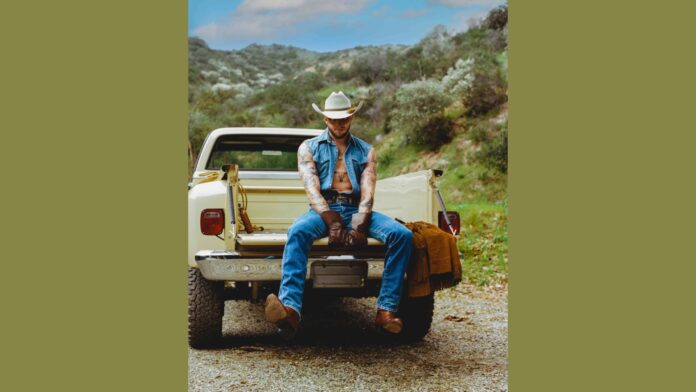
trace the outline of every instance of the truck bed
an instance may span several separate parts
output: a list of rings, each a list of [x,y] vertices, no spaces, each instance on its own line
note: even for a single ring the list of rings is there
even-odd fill
[[[196,224],[189,225],[189,264],[195,268],[198,264],[194,255],[200,250],[225,250],[236,253],[243,257],[273,257],[282,256],[284,246],[287,241],[287,231],[297,217],[309,210],[308,200],[298,174],[294,172],[282,173],[240,172],[238,184],[242,186],[247,197],[247,213],[253,225],[264,229],[249,233],[245,232],[236,208],[234,210],[234,224],[225,228],[224,237],[202,236]],[[438,207],[434,191],[434,175],[432,170],[425,170],[383,179],[377,181],[374,210],[405,222],[422,221],[437,223]],[[226,181],[212,181],[195,186],[190,193],[189,221],[196,222],[200,219],[200,211],[205,208],[219,208],[224,205],[228,224],[231,210],[230,199],[234,199],[236,205],[240,200],[239,189],[235,188],[233,198],[229,195]],[[310,252],[310,257],[323,257],[339,255],[352,255],[356,257],[370,257],[383,258],[386,247],[379,241],[373,238],[368,238],[368,248],[361,250],[328,249],[328,240],[325,236],[314,242]]]

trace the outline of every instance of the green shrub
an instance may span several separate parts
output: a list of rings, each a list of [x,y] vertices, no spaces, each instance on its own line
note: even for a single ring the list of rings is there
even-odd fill
[[[393,153],[394,150],[388,150],[384,153],[378,154],[378,166],[389,166],[392,162],[394,158]]]
[[[349,74],[354,76],[364,83],[368,85],[377,81],[384,80],[387,74],[387,58],[385,53],[381,51],[354,59],[350,67]]]
[[[203,142],[208,133],[221,125],[205,113],[198,110],[192,110],[189,115],[189,122],[188,133],[190,144],[191,142],[192,153],[197,156],[198,152],[199,152]]]
[[[496,169],[503,173],[507,173],[508,157],[508,132],[507,123],[505,123],[497,133],[494,138],[487,143],[483,144],[481,149],[477,152],[476,157],[478,160],[488,167]]]
[[[507,6],[503,5],[490,11],[485,20],[485,24],[487,28],[494,30],[500,30],[507,26],[508,20],[508,10]]]
[[[392,122],[393,112],[391,111],[387,111],[385,115],[385,120],[382,127],[382,133],[385,135],[389,134],[392,130]]]
[[[322,77],[315,73],[304,73],[293,80],[280,83],[270,86],[260,95],[249,101],[254,102],[258,101],[265,105],[266,112],[270,114],[279,113],[283,113],[289,122],[285,125],[293,127],[301,126],[312,120],[316,115],[308,102],[319,102],[316,92],[322,88],[324,84]]]
[[[474,79],[474,75],[472,69],[474,66],[474,58],[469,58],[466,60],[460,59],[456,62],[454,67],[449,68],[446,75],[442,78],[442,83],[445,90],[461,101],[465,103]]]
[[[451,122],[443,114],[444,108],[450,104],[452,98],[444,90],[442,84],[434,80],[422,80],[402,85],[396,95],[396,107],[392,115],[392,129],[398,129],[404,133],[410,141],[432,148],[436,148],[451,138]]]
[[[435,149],[451,141],[453,136],[453,130],[452,121],[443,114],[437,114],[429,120],[423,128],[416,135],[416,143]]]
[[[507,88],[496,66],[495,70],[477,69],[474,72],[474,79],[472,84],[465,99],[465,105],[469,114],[475,116],[485,114],[501,105],[507,101]]]
[[[489,136],[488,131],[482,124],[476,124],[469,132],[469,139],[476,143],[482,143],[488,141]]]
[[[335,82],[341,82],[351,80],[352,76],[349,70],[345,69],[341,66],[335,66],[330,68],[327,74],[328,78]]]

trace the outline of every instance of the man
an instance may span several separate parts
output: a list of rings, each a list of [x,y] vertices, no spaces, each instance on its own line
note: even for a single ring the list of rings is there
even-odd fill
[[[316,104],[312,105],[315,111],[323,115],[327,127],[321,135],[305,141],[298,148],[298,170],[310,202],[310,210],[295,220],[289,231],[282,262],[282,277],[279,295],[269,294],[266,301],[265,314],[268,321],[276,324],[285,336],[292,337],[299,331],[308,255],[312,244],[315,240],[328,234],[330,247],[343,247],[358,248],[366,246],[368,236],[378,239],[387,245],[382,282],[377,302],[376,326],[389,333],[400,333],[404,324],[396,315],[403,286],[403,281],[408,262],[412,253],[412,232],[393,219],[372,209],[376,184],[376,152],[370,144],[352,135],[350,131],[353,115],[362,107],[362,102],[356,107],[352,107],[349,99],[340,91],[334,92],[326,99],[323,112]]]

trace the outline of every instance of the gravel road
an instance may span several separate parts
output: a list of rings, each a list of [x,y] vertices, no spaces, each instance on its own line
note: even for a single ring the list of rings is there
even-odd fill
[[[303,331],[294,342],[286,343],[276,336],[273,327],[263,319],[263,305],[242,301],[226,301],[223,325],[225,340],[223,348],[212,350],[189,350],[189,391],[237,391],[248,390],[271,391],[507,391],[507,292],[505,288],[484,290],[461,284],[457,287],[436,292],[435,310],[432,328],[423,341],[416,344],[400,345],[382,343],[372,326],[376,298],[357,299],[345,298],[306,304],[303,310]]]

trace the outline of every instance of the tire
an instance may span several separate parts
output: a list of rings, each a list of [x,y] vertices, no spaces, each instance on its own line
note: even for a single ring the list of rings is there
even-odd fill
[[[434,293],[423,297],[409,298],[404,295],[401,301],[398,313],[404,324],[402,331],[398,336],[400,341],[407,342],[417,342],[422,340],[429,331],[432,323],[434,307]]]
[[[189,267],[188,274],[188,336],[189,346],[193,348],[207,348],[212,347],[219,343],[222,337],[222,321],[224,310],[223,282],[210,281],[204,278],[198,268]]]

